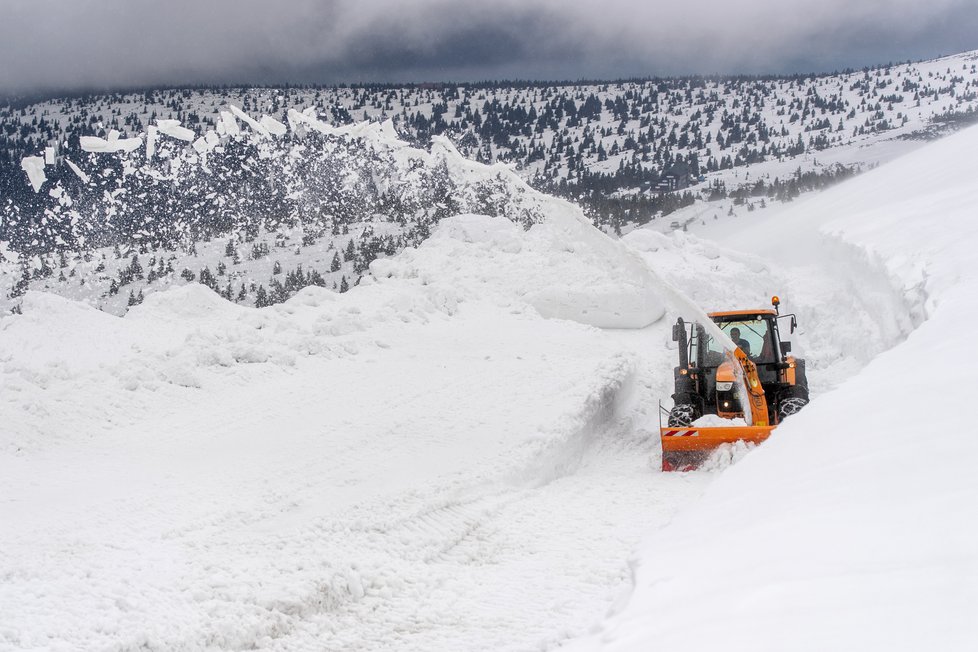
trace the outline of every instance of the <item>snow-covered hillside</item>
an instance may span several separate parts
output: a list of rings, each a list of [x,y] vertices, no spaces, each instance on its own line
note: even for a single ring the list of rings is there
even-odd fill
[[[279,303],[310,284],[343,292],[357,284],[373,259],[389,257],[424,240],[441,218],[461,213],[499,214],[526,225],[537,219],[534,194],[523,181],[571,196],[608,232],[626,233],[659,214],[658,230],[700,230],[771,208],[921,146],[943,123],[972,119],[978,80],[973,52],[935,60],[828,76],[784,79],[678,79],[628,84],[558,87],[365,89],[278,89],[166,91],[53,101],[0,113],[9,135],[7,155],[27,154],[15,171],[16,183],[0,191],[0,311],[15,310],[27,289],[50,291],[119,315],[158,289],[198,281],[239,305],[263,306]],[[519,165],[474,165],[464,155],[485,161],[507,159]],[[347,124],[362,109],[369,122]],[[480,139],[493,143],[485,153],[472,144]],[[672,191],[659,193],[658,182],[670,179]],[[401,137],[428,143],[415,148]],[[437,132],[453,133],[457,145]],[[688,179],[696,193],[682,190]]]
[[[978,129],[971,128],[771,217],[742,220],[737,229],[716,229],[717,238],[778,262],[800,257],[806,266],[812,253],[826,272],[835,259],[820,260],[823,241],[837,241],[881,265],[924,320],[903,343],[884,353],[780,427],[773,438],[711,484],[702,499],[645,541],[633,563],[635,591],[580,650],[971,650],[978,640],[974,610],[978,600],[978,481],[974,472],[978,443],[967,412],[972,391],[973,323],[978,312],[978,278],[973,261],[978,244],[978,183],[972,169]],[[828,333],[849,332],[853,317],[819,322]],[[875,344],[873,333],[865,332],[867,347]],[[867,279],[854,275],[853,286],[862,286]],[[857,355],[855,342],[846,354]]]
[[[975,120],[978,80],[975,51],[929,61],[883,65],[859,71],[793,77],[673,78],[631,82],[544,84],[425,85],[405,87],[161,89],[54,99],[30,104],[0,106],[0,196],[39,221],[43,213],[33,204],[22,160],[27,155],[39,166],[51,146],[48,174],[71,175],[66,162],[82,156],[81,137],[108,136],[113,129],[133,139],[163,121],[160,133],[184,134],[218,129],[232,104],[257,117],[266,114],[273,133],[287,121],[288,111],[314,107],[319,118],[335,126],[361,121],[391,121],[406,139],[426,146],[432,135],[451,135],[466,156],[485,162],[502,161],[514,164],[535,188],[574,197],[588,208],[590,218],[610,229],[647,220],[683,205],[694,194],[713,197],[731,195],[744,199],[784,200],[831,182],[838,175],[877,164],[918,146],[920,141]],[[11,205],[0,201],[0,211],[10,211]],[[685,195],[688,182],[694,192]]]

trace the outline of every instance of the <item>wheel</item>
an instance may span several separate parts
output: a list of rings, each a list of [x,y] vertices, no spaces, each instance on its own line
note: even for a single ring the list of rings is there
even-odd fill
[[[808,399],[801,397],[786,397],[779,402],[778,407],[778,412],[780,420],[783,420],[787,417],[795,414],[801,410],[808,403]]]
[[[668,421],[668,427],[686,427],[691,425],[698,417],[696,406],[689,404],[677,404],[670,411]]]

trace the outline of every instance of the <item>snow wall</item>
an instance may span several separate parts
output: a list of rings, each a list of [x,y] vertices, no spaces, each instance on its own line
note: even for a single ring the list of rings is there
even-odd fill
[[[973,162],[978,146],[978,128],[971,128],[803,202],[779,216],[784,241],[805,224],[862,250],[884,266],[924,319],[908,338],[783,425],[768,442],[717,478],[700,502],[648,539],[634,559],[634,591],[579,650],[947,650],[974,649],[978,636],[978,473],[978,435],[968,408],[974,391],[974,325],[978,316],[978,274],[972,261],[978,245],[978,184]]]

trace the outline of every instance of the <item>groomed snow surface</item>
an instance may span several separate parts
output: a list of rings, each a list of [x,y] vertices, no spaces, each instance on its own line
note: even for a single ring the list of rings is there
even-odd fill
[[[681,234],[634,231],[617,244],[590,228],[562,201],[549,203],[546,221],[525,231],[505,220],[466,215],[446,220],[418,250],[375,263],[366,282],[343,295],[309,287],[287,303],[260,310],[237,307],[195,284],[154,294],[122,319],[53,295],[27,293],[22,312],[0,321],[0,649],[540,650],[561,647],[619,650],[972,649],[978,636],[969,614],[978,602],[975,437],[958,412],[972,391],[968,347],[978,294],[969,256],[978,241],[972,217],[978,197],[969,159],[978,144],[976,129],[921,150],[780,214],[760,212],[713,242]],[[727,451],[709,473],[659,473],[657,401],[668,401],[676,355],[669,327],[689,298],[706,310],[763,304],[777,292],[802,324],[792,344],[808,358],[816,400],[759,448]]]

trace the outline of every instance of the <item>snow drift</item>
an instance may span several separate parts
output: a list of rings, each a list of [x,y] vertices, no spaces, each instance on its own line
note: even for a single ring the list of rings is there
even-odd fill
[[[903,343],[877,357],[862,371],[785,423],[771,439],[715,480],[701,502],[647,540],[634,561],[634,595],[579,649],[624,650],[868,650],[972,649],[978,637],[973,605],[978,604],[978,444],[967,410],[974,385],[972,326],[978,316],[978,275],[972,260],[978,245],[978,186],[971,163],[978,141],[978,129],[974,128],[929,146],[798,205],[743,235],[747,241],[773,231],[780,243],[815,230],[859,250],[882,266],[925,320]]]

